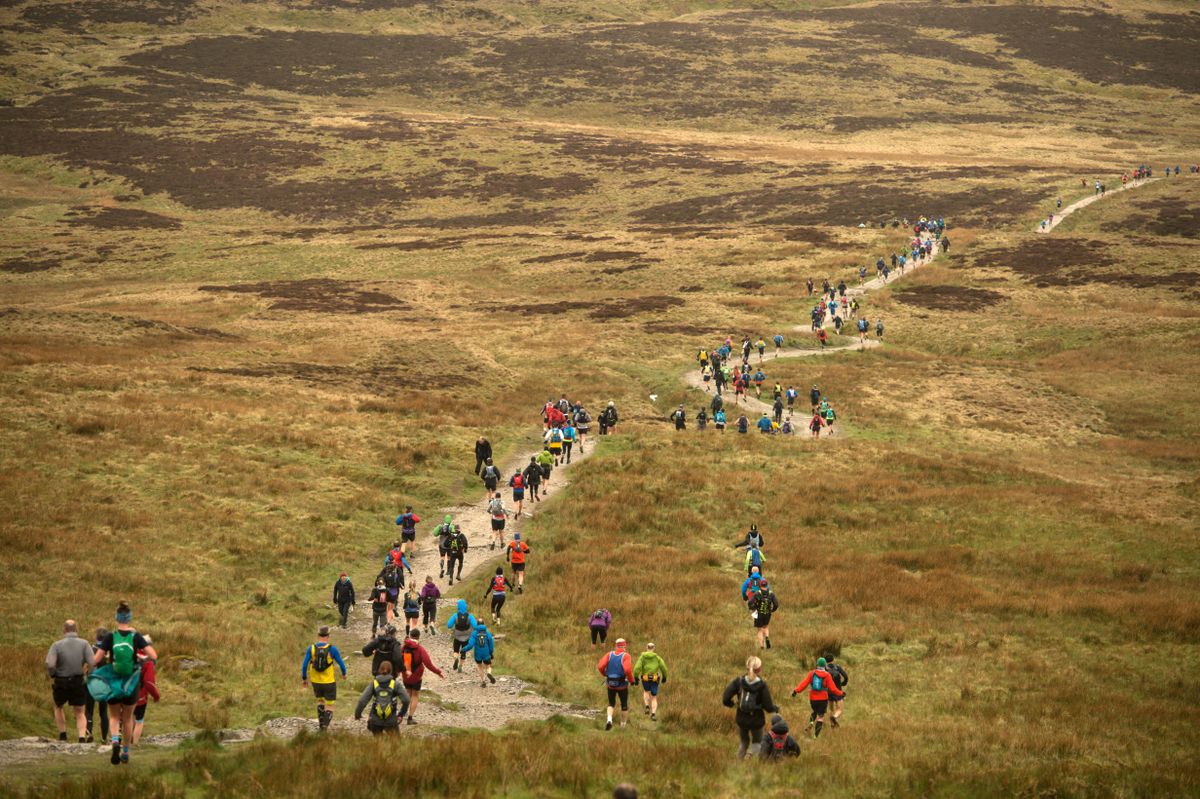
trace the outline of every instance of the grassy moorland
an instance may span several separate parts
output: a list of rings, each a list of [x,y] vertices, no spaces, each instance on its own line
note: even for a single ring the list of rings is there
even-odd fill
[[[92,627],[127,597],[163,654],[164,702],[153,710],[154,731],[249,725],[310,710],[292,671],[342,568],[363,587],[404,503],[432,512],[471,490],[469,446],[482,429],[504,454],[522,450],[544,397],[566,391],[594,406],[614,398],[628,423],[579,473],[566,501],[528,524],[538,545],[530,592],[514,602],[499,665],[556,698],[595,706],[599,698],[582,619],[605,604],[637,647],[652,638],[674,669],[659,727],[610,736],[574,721],[424,739],[393,760],[363,741],[260,742],[231,753],[200,745],[141,761],[139,793],[327,794],[296,775],[319,770],[339,794],[368,795],[418,779],[431,794],[594,795],[629,777],[655,796],[817,790],[866,795],[1176,795],[1196,793],[1198,592],[1197,220],[1200,178],[1165,179],[1089,207],[1043,238],[1030,232],[1060,194],[1067,203],[1137,163],[1193,162],[1200,140],[1195,16],[1185,3],[1143,1],[1088,13],[1063,5],[785,3],[751,9],[724,3],[422,3],[340,0],[121,3],[76,0],[0,7],[0,297],[0,523],[10,688],[0,712],[0,737],[51,733],[41,656],[66,614]],[[886,348],[767,364],[771,381],[824,387],[838,407],[843,436],[827,443],[673,434],[661,418],[674,403],[704,401],[679,380],[697,346],[728,334],[787,332],[807,318],[804,278],[847,278],[904,237],[875,223],[927,212],[951,221],[952,254],[865,301],[869,315],[887,320]],[[715,697],[751,649],[730,543],[751,520],[766,530],[780,613],[766,674],[779,695],[819,653],[838,650],[853,676],[846,728],[806,749],[801,768],[749,775],[730,761],[733,725]],[[125,789],[74,759],[12,772],[32,790],[101,795]],[[217,665],[184,672],[184,657]]]

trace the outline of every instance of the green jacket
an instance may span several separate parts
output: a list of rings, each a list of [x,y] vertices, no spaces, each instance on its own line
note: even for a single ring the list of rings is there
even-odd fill
[[[752,557],[753,549],[748,549],[746,553],[744,566],[748,571],[752,565]],[[765,566],[766,558],[765,554],[761,549],[758,550],[761,564]]]
[[[543,466],[549,465],[553,467],[554,461],[554,456],[549,450],[543,450],[537,457],[537,463]]]
[[[664,661],[655,651],[645,651],[639,655],[633,670],[633,675],[635,682],[646,676],[658,676],[660,681],[665,682],[667,678],[667,668]]]

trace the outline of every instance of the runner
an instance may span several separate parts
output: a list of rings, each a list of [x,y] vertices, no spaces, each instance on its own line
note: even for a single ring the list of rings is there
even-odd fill
[[[695,417],[698,429],[702,431],[707,428],[708,420],[708,416],[705,408],[701,407]]]
[[[741,398],[745,396],[746,388],[745,381],[744,381],[740,372],[734,374],[733,386],[734,384],[735,401],[735,405],[740,404]]]
[[[405,640],[401,652],[403,685],[410,697],[410,706],[407,716],[407,725],[417,725],[415,715],[418,705],[425,669],[431,671],[444,680],[444,675],[433,663],[428,653],[420,643],[420,631],[413,630]]]
[[[831,697],[831,712],[830,717],[831,727],[836,728],[840,726],[839,719],[842,714],[845,695],[845,687],[848,682],[849,676],[845,669],[839,664],[835,663],[835,657],[832,653],[827,658],[827,669],[837,688],[842,691],[842,695]]]
[[[552,457],[552,464],[558,466],[563,455],[563,445],[564,439],[561,427],[556,426],[545,432],[544,440],[544,452],[549,452]]]
[[[724,691],[722,702],[725,707],[737,708],[735,718],[739,733],[740,744],[737,757],[742,760],[749,751],[752,755],[757,754],[762,742],[765,712],[777,713],[779,709],[773,701],[768,687],[762,677],[762,662],[760,658],[752,656],[746,660],[747,673],[734,679]]]
[[[520,533],[514,533],[513,540],[509,545],[505,553],[506,561],[511,563],[515,580],[517,581],[516,589],[517,593],[523,593],[525,579],[526,559],[530,549],[527,543],[523,541]]]
[[[633,669],[633,684],[638,685],[639,681],[643,690],[643,700],[644,712],[649,714],[651,721],[657,721],[658,696],[660,688],[667,680],[667,668],[663,659],[655,651],[655,643],[648,643],[646,651],[640,654]]]
[[[431,575],[427,575],[419,595],[421,600],[422,614],[422,626],[429,635],[436,635],[437,601],[440,597],[440,590]]]
[[[508,484],[512,490],[512,498],[515,505],[514,518],[518,517],[522,514],[525,488],[525,482],[524,477],[518,468],[510,479]]]
[[[754,387],[756,394],[756,398],[761,398],[761,387],[766,378],[766,376],[760,366],[753,376]]]
[[[826,331],[822,326],[817,332],[817,336],[820,347],[823,351],[827,344],[827,335]]]
[[[869,324],[868,320],[864,318],[857,319],[857,328],[859,335],[860,344],[865,344],[869,330]]]
[[[619,420],[619,416],[613,401],[609,401],[600,418],[600,435],[607,435],[614,430]]]
[[[76,723],[77,741],[85,744],[90,736],[88,719],[84,717],[88,694],[85,682],[85,674],[95,661],[95,651],[87,641],[79,637],[77,621],[67,619],[63,626],[63,637],[50,646],[45,657],[45,666],[52,683],[55,722],[58,730],[58,741],[67,741],[66,720],[63,706],[70,705]]]
[[[761,570],[765,569],[765,553],[751,541],[750,545],[746,552],[744,560],[744,566],[748,576],[751,572],[752,568],[757,566]]]
[[[503,550],[504,544],[504,531],[507,517],[509,513],[503,502],[500,492],[496,491],[488,502],[487,509],[491,525],[491,540],[488,548],[494,551],[498,544]]]
[[[141,649],[148,658],[157,659],[157,653],[146,639],[132,627],[132,611],[127,603],[123,601],[118,604],[115,616],[117,628],[98,643],[94,655],[93,666],[103,668],[107,665],[114,679],[125,683],[126,692],[116,693],[107,698],[109,712],[112,749],[111,762],[115,766],[129,761],[129,746],[133,732],[133,709],[137,699],[136,681],[132,679],[138,671],[136,653]]]
[[[751,341],[749,337],[745,337],[741,345],[742,361],[743,365],[747,365],[749,364],[752,347]]]
[[[774,421],[777,425],[781,423],[783,419],[784,404],[781,397],[776,397],[773,404],[773,417]]]
[[[602,608],[593,612],[589,618],[588,624],[591,637],[592,646],[595,647],[599,643],[605,643],[608,630],[612,622],[612,614],[606,609]]]
[[[686,429],[686,413],[684,409],[684,405],[681,404],[670,416],[669,418],[674,424],[675,430],[679,431]]]
[[[416,525],[422,520],[413,513],[413,508],[410,504],[406,508],[404,513],[397,517],[396,524],[401,527],[401,542],[409,557],[413,555],[415,547]],[[488,466],[484,471],[486,483],[487,468],[493,468],[489,458]]]
[[[578,437],[579,448],[581,455],[584,451],[584,441],[586,436],[590,430],[591,421],[591,417],[588,411],[581,405],[576,410],[574,416],[574,424]]]
[[[597,664],[597,671],[604,677],[607,691],[607,718],[605,731],[613,729],[613,719],[616,702],[620,700],[621,707],[620,726],[625,729],[628,718],[628,689],[633,677],[631,656],[626,652],[626,642],[624,638],[618,638],[613,651],[604,655]]]
[[[403,583],[402,569],[389,559],[377,577],[377,582],[382,581],[385,587],[387,596],[386,621],[390,624],[396,615],[396,610],[399,600],[400,589]]]
[[[821,393],[817,385],[813,385],[810,391],[810,398],[812,407],[815,409],[820,401]]]
[[[530,457],[530,462],[526,467],[522,474],[524,482],[530,492],[532,502],[540,502],[540,487],[542,479],[542,470],[540,465],[537,461],[537,456]]]
[[[494,685],[496,681],[492,673],[492,664],[495,648],[495,640],[483,621],[479,621],[476,626],[471,636],[462,650],[463,656],[468,651],[472,652],[480,677],[480,687],[486,687],[490,683]]]
[[[486,601],[491,594],[491,612],[494,623],[499,623],[501,611],[507,596],[507,591],[513,588],[504,575],[503,567],[497,567],[495,575],[489,583],[483,597]]]
[[[773,336],[773,341],[775,345],[775,353],[774,357],[778,358],[782,350],[784,339],[784,335],[778,333]]]
[[[782,717],[776,713],[771,720],[771,727],[764,740],[761,747],[761,757],[765,760],[781,760],[787,757],[798,757],[800,753],[800,747],[793,737],[789,734],[789,727]]]
[[[447,558],[446,575],[449,579],[449,585],[453,586],[455,579],[462,580],[462,572],[465,555],[468,549],[468,541],[458,525],[454,525],[454,532],[447,540]],[[455,575],[455,567],[457,563],[457,579]]]
[[[718,409],[713,416],[714,425],[718,432],[723,433],[726,426],[726,415],[723,409]]]
[[[457,612],[449,618],[446,626],[452,635],[452,647],[454,658],[452,669],[456,671],[461,671],[462,648],[469,640],[472,632],[478,623],[475,617],[468,612],[468,605],[465,599],[458,599],[457,604]]]
[[[747,433],[749,428],[749,421],[743,412],[736,421],[736,424],[738,433],[743,434]]]
[[[370,595],[370,600],[372,607],[372,626],[371,635],[375,637],[377,630],[386,627],[388,620],[388,593],[387,588],[382,577],[378,577]]]
[[[884,332],[884,326],[882,318],[877,319],[875,326],[875,331],[877,339],[882,339]]]
[[[490,497],[497,489],[501,476],[500,471],[489,457],[482,472],[481,477],[485,486],[485,496]]]
[[[755,523],[752,523],[749,530],[745,535],[742,540],[734,545],[735,550],[744,548],[748,550],[753,547],[760,549],[764,548],[765,540]]]
[[[569,464],[571,461],[573,447],[578,435],[577,431],[571,418],[569,416],[562,430],[563,440],[563,454],[565,462]]]
[[[754,623],[759,649],[771,649],[771,644],[769,630],[769,625],[772,615],[779,609],[779,604],[766,579],[760,579],[757,592],[752,596],[748,603]]]
[[[138,746],[144,729],[145,715],[149,698],[153,698],[156,704],[160,699],[160,694],[157,688],[156,679],[156,661],[146,656],[144,652],[139,652],[139,661],[141,665],[141,682],[137,702],[134,707],[133,716],[134,721],[132,739],[132,746]],[[148,644],[153,644],[150,636],[146,634],[145,639]]]
[[[744,581],[741,587],[741,597],[743,602],[749,603],[752,597],[757,593],[759,586],[763,580],[761,573],[760,567],[755,566],[751,568],[751,573]]]
[[[475,474],[479,475],[484,463],[489,461],[492,457],[492,448],[490,443],[485,437],[480,436],[475,443],[475,452],[476,462],[474,470]]]
[[[421,606],[419,595],[415,584],[411,584],[405,594],[403,602],[403,611],[405,622],[405,636],[412,630],[419,628],[419,621]]]
[[[828,699],[830,692],[836,697],[844,697],[843,693],[837,686],[833,678],[826,669],[827,663],[826,658],[822,657],[817,660],[816,668],[810,671],[792,692],[792,697],[808,689],[811,711],[809,729],[815,727],[814,737],[819,737],[822,730],[825,715],[828,708]]]
[[[825,405],[823,413],[825,424],[828,429],[828,433],[831,437],[834,434],[833,427],[836,416],[835,412],[831,405]]]
[[[448,539],[452,536],[456,528],[450,514],[445,514],[443,523],[434,528],[433,536],[438,539],[438,546],[440,570],[439,577],[444,577],[447,558],[448,553],[447,546]]]
[[[388,664],[394,667],[400,663],[400,651],[402,643],[396,639],[397,629],[395,625],[389,624],[382,630],[381,634],[370,641],[361,649],[363,657],[372,657],[371,674],[378,675],[383,665]]]
[[[760,338],[755,341],[754,345],[758,352],[760,365],[763,361],[766,345],[766,341]]]
[[[374,735],[398,733],[400,720],[408,711],[410,704],[410,698],[401,681],[395,679],[392,662],[384,662],[360,696],[354,715],[355,720],[361,720],[364,710],[371,705],[366,728]]]
[[[329,642],[330,631],[328,626],[321,626],[318,631],[318,641],[306,648],[301,667],[302,686],[307,688],[311,681],[316,701],[319,730],[326,730],[332,721],[333,711],[337,693],[337,669],[340,668],[342,677],[346,676],[347,668],[337,647]]]
[[[542,489],[542,493],[548,494],[548,486],[553,469],[553,467],[556,463],[556,459],[552,451],[548,448],[544,448],[542,452],[537,455],[537,461],[542,473],[542,483],[546,486]]]
[[[347,627],[349,612],[356,603],[354,587],[347,574],[343,571],[334,585],[332,594],[333,604],[337,607],[340,619],[340,625],[343,629]]]

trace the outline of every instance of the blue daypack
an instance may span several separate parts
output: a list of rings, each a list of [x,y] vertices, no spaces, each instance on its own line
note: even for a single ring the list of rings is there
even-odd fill
[[[605,672],[608,687],[613,688],[622,688],[626,683],[627,679],[624,667],[624,655],[614,651],[610,653]]]

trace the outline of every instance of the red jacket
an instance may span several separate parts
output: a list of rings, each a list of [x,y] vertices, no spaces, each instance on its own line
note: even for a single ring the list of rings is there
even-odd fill
[[[142,673],[137,706],[142,706],[146,705],[148,701],[148,697],[153,697],[154,701],[159,701],[160,695],[156,685],[156,674],[155,661],[148,659],[142,661],[141,665]]]
[[[598,661],[597,670],[602,675],[607,677],[607,669],[610,657],[615,654],[619,657],[623,658],[623,664],[627,682],[633,682],[632,658],[624,648],[620,650],[607,653]]]
[[[566,419],[565,415],[555,407],[553,407],[546,413],[550,426],[559,426],[565,423]]]
[[[402,648],[402,663],[409,668],[408,674],[403,674],[403,683],[406,687],[415,685],[421,681],[425,670],[428,669],[438,676],[443,676],[441,671],[433,664],[427,651],[423,646],[411,639],[405,639]]]
[[[844,696],[844,692],[839,689],[830,673],[823,669],[818,668],[809,671],[803,681],[794,688],[794,693],[799,693],[809,688],[815,675],[821,676],[826,688],[821,690],[811,689],[810,694],[810,700],[827,700],[831,692],[836,699]]]

